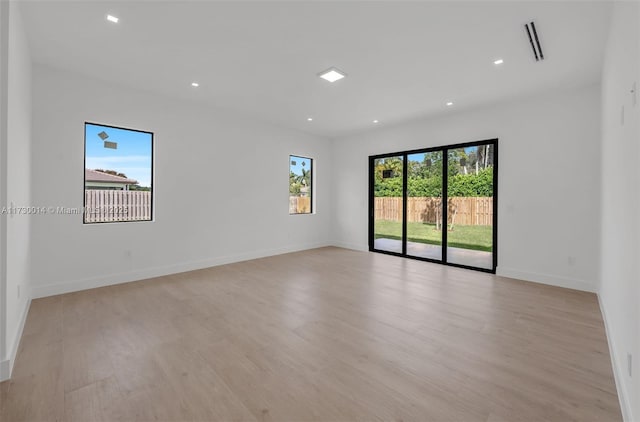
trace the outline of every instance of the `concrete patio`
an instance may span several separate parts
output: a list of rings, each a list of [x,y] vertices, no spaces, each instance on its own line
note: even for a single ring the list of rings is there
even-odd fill
[[[486,269],[492,269],[492,252],[479,251],[454,247],[447,247],[447,262],[451,263],[476,267]],[[407,242],[407,254],[411,256],[440,260],[442,259],[442,249],[441,245],[437,245],[414,242]],[[402,240],[380,238],[374,240],[374,248],[378,250],[400,253],[402,252]]]

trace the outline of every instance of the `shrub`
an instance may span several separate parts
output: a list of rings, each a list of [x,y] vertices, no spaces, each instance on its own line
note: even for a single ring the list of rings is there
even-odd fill
[[[478,173],[460,174],[453,175],[449,177],[448,195],[451,197],[489,197],[493,196],[493,167],[489,167],[478,171]],[[407,191],[409,197],[437,197],[442,195],[442,180],[436,176],[423,178],[409,177],[407,183]],[[402,178],[398,177],[382,179],[376,180],[375,187],[375,197],[402,197]]]

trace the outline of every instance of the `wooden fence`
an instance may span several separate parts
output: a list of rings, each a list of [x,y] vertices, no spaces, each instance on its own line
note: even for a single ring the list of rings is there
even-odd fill
[[[89,189],[85,191],[85,204],[84,221],[88,223],[103,222],[138,221],[151,219],[151,192],[147,191],[102,190],[96,189]]]
[[[289,214],[299,214],[310,213],[312,212],[311,207],[311,197],[301,197],[289,196]]]
[[[455,213],[455,224],[464,225],[493,225],[493,197],[450,197],[448,201],[448,223],[452,223],[452,217]],[[407,202],[407,222],[435,223],[442,218],[442,198],[434,197],[408,197]],[[375,197],[375,220],[381,220],[402,221],[402,197]]]

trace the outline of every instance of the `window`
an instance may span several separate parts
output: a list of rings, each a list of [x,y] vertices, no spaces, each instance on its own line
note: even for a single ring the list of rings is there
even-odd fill
[[[153,133],[90,123],[85,123],[84,189],[84,223],[98,223],[144,221],[152,221],[153,189]]]
[[[369,191],[369,250],[380,252],[495,273],[497,265],[497,233],[498,139],[370,156]]]
[[[289,214],[311,214],[313,209],[312,191],[313,183],[313,159],[309,158],[291,155],[289,158],[290,164],[289,187]]]

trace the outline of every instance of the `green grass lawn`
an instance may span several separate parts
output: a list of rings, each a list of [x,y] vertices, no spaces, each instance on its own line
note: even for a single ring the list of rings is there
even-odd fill
[[[448,246],[489,252],[492,251],[492,243],[493,235],[491,226],[467,226],[455,225],[453,230],[448,232]],[[442,231],[436,229],[434,224],[417,223],[409,222],[407,225],[407,241],[439,245],[441,244]],[[375,238],[401,239],[402,227],[401,222],[397,221],[379,220],[375,222]]]

